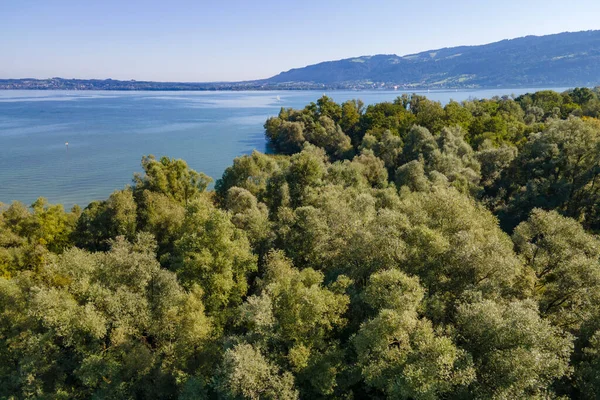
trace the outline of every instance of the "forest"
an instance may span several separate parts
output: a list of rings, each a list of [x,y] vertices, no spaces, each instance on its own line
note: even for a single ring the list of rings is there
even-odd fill
[[[579,88],[564,92],[542,91],[521,96],[439,103],[418,95],[402,95],[393,102],[365,106],[359,99],[337,104],[326,96],[300,110],[285,109],[265,122],[265,133],[273,154],[254,153],[236,158],[217,182],[176,158],[145,156],[130,185],[101,200],[68,211],[41,198],[30,206],[15,202],[0,207],[0,399],[600,399],[600,90]]]

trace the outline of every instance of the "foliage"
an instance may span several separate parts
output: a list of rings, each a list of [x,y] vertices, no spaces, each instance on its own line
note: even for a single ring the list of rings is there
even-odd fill
[[[206,343],[211,331],[211,322],[204,314],[200,288],[194,287],[189,292],[181,288],[174,274],[161,269],[155,258],[153,238],[146,234],[140,234],[133,245],[120,238],[113,242],[111,250],[105,253],[90,253],[77,249],[68,250],[55,261],[44,266],[37,276],[26,272],[20,273],[10,280],[2,279],[0,283],[2,369],[0,389],[0,396],[39,397],[44,398],[60,392],[66,397],[91,397],[116,398],[134,396],[140,398],[166,397],[177,391],[176,376],[189,370],[188,361]]]
[[[488,300],[459,305],[457,316],[457,327],[460,343],[469,349],[474,361],[477,373],[477,379],[472,388],[477,397],[490,398],[545,398],[551,393],[551,383],[569,372],[569,359],[572,347],[570,336],[540,318],[535,304],[532,300],[522,301],[514,301],[504,304]]]
[[[358,99],[339,104],[325,96],[301,110],[285,109],[265,123],[266,135],[277,155],[256,152],[236,158],[209,192],[210,179],[177,159],[143,157],[143,174],[135,174],[132,186],[114,192],[108,198],[68,212],[39,198],[30,208],[17,202],[0,208],[0,398],[296,399],[301,398],[448,399],[597,398],[600,394],[600,207],[600,131],[598,90],[578,88],[562,93],[546,91],[519,96],[441,104],[418,95],[402,95],[393,102],[365,106]]]
[[[499,192],[502,205],[498,210],[501,220],[507,229],[512,228],[516,222],[523,220],[533,208],[555,209],[582,222],[587,227],[593,229],[600,227],[597,207],[600,181],[600,124],[571,117],[566,120],[558,120],[551,122],[545,131],[531,136],[518,155],[504,171],[504,175],[495,189]]]
[[[142,157],[142,165],[145,175],[136,174],[134,178],[136,194],[148,190],[164,194],[170,198],[180,203],[185,204],[196,194],[205,190],[212,179],[202,173],[197,172],[188,168],[186,163],[182,160],[176,160],[163,157],[157,161],[153,155]]]

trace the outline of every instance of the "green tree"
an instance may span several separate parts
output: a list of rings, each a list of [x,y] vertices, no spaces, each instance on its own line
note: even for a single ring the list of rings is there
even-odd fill
[[[274,239],[273,229],[273,225],[269,218],[269,212],[267,206],[263,203],[259,203],[249,190],[237,187],[233,187],[228,190],[225,205],[226,208],[232,213],[231,220],[234,225],[245,232],[255,252],[261,257],[265,254],[271,246]]]
[[[174,245],[172,265],[185,287],[191,287],[197,284],[203,289],[203,300],[208,314],[223,323],[231,316],[233,308],[240,304],[248,289],[248,274],[257,269],[256,257],[252,254],[250,244],[245,234],[231,222],[229,214],[214,207],[206,195],[197,197],[187,205],[179,238]]]
[[[574,102],[579,105],[582,106],[594,99],[596,97],[594,93],[591,89],[583,87],[579,87],[572,90],[572,92],[568,94]]]
[[[303,393],[320,396],[333,394],[336,388],[339,374],[344,370],[341,357],[334,340],[334,332],[346,325],[343,316],[349,304],[349,297],[344,293],[350,282],[346,277],[341,276],[326,288],[323,283],[325,275],[310,268],[299,270],[295,269],[282,252],[270,252],[267,257],[264,274],[258,285],[260,293],[250,297],[240,308],[240,325],[246,328],[244,339],[266,350],[272,360],[292,371],[298,386],[303,389]]]
[[[398,210],[407,217],[408,223],[404,222],[402,238],[405,243],[405,259],[402,263],[404,271],[419,277],[422,284],[428,290],[427,313],[434,322],[452,319],[454,304],[466,291],[478,290],[491,297],[497,296],[526,295],[531,292],[530,280],[520,261],[514,253],[512,242],[508,236],[499,229],[496,218],[487,210],[468,197],[459,193],[455,190],[437,188],[427,193],[417,192],[406,195]]]
[[[290,400],[298,398],[298,393],[294,386],[294,379],[288,372],[281,374],[278,368],[267,360],[260,352],[248,344],[240,344],[226,351],[222,367],[219,373],[217,387],[221,395],[227,399],[273,399]]]
[[[185,217],[185,207],[168,196],[162,193],[155,192],[148,190],[144,190],[139,197],[138,220],[138,230],[153,234],[158,244],[157,254],[163,265],[167,263],[174,250],[174,245],[181,235],[181,230]]]
[[[107,250],[111,239],[115,239],[118,236],[124,236],[130,240],[134,239],[137,228],[137,205],[134,199],[132,190],[127,189],[113,192],[109,198],[105,201],[95,201],[91,203],[86,207],[77,221],[76,229],[73,233],[74,242],[80,247],[93,251],[98,250]]]
[[[192,372],[194,358],[207,342],[212,329],[212,323],[204,314],[200,291],[196,286],[187,291],[180,287],[174,274],[160,268],[154,253],[155,244],[149,235],[142,233],[132,245],[121,237],[113,242],[109,253],[90,253],[77,249],[66,250],[55,262],[45,265],[37,276],[24,272],[9,280],[0,279],[0,397],[72,398],[173,398],[178,390],[177,377]]]
[[[579,324],[589,318],[589,314],[596,306],[593,302],[594,298],[588,294],[600,289],[600,239],[587,233],[577,221],[562,216],[555,211],[547,212],[536,208],[528,220],[520,224],[514,231],[513,238],[516,248],[525,262],[535,273],[536,278],[535,291],[542,314],[548,316],[550,321],[564,328],[577,328]]]
[[[417,309],[424,295],[424,291],[417,279],[409,277],[397,270],[387,270],[372,275],[364,292],[365,301],[372,307],[380,310],[375,318],[363,323],[352,341],[357,353],[357,362],[364,380],[367,384],[384,392],[388,398],[413,399],[434,399],[454,391],[455,387],[469,384],[473,379],[473,371],[467,354],[455,346],[450,338],[436,334],[429,320],[418,318]]]
[[[343,132],[350,137],[354,146],[357,146],[360,141],[360,119],[364,111],[364,103],[360,100],[348,100],[342,104],[342,116],[339,123]]]
[[[144,175],[138,174],[134,175],[134,192],[138,195],[145,190],[163,194],[180,203],[185,204],[197,194],[204,191],[212,181],[208,176],[190,169],[184,161],[180,159],[177,160],[166,157],[161,157],[159,161],[152,155],[142,157],[142,167],[144,170]]]
[[[411,112],[416,116],[415,124],[427,128],[430,132],[439,133],[445,124],[445,119],[446,115],[440,102],[432,101],[423,96],[412,94],[409,105]]]
[[[229,189],[236,186],[247,190],[258,198],[262,200],[266,190],[269,178],[286,166],[289,162],[287,159],[277,158],[253,151],[251,155],[246,155],[238,157],[233,160],[233,165],[227,168],[223,174],[222,178],[217,181],[215,185],[215,190],[220,199],[225,199]]]
[[[450,101],[444,108],[445,114],[445,118],[447,126],[451,127],[456,126],[460,126],[467,133],[474,118],[474,117],[470,111],[459,103],[455,101]]]
[[[581,398],[586,399],[596,399],[600,394],[600,376],[597,374],[600,369],[600,330],[597,330],[589,340],[589,344],[582,350],[582,360],[576,371],[577,386],[580,391]]]
[[[600,225],[596,204],[599,200],[600,174],[600,126],[577,118],[571,117],[566,120],[553,121],[544,132],[532,135],[518,156],[504,172],[503,176],[496,189],[503,201],[497,211],[505,229],[510,230],[520,222],[526,219],[533,208],[553,209],[582,222],[585,227],[595,229]]]
[[[458,306],[456,325],[460,345],[472,355],[477,377],[469,391],[474,398],[547,398],[552,396],[551,384],[570,373],[569,360],[572,349],[572,338],[540,317],[534,301],[515,301],[504,304],[488,300],[482,300]]]

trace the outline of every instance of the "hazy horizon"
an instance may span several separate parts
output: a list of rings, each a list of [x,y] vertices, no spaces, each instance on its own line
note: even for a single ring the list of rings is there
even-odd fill
[[[103,77],[88,77],[84,78],[76,77],[69,77],[57,75],[58,76],[36,77],[4,77],[0,76],[0,79],[68,79],[95,80],[108,80],[108,79],[124,81],[144,81],[135,78],[125,79],[118,79],[111,76]],[[377,54],[364,54],[351,56],[340,59],[331,59],[323,60],[313,64],[301,65],[289,68],[278,72],[272,75],[251,79],[247,79],[247,81],[265,79],[267,79],[282,72],[286,72],[292,69],[299,68],[324,62],[337,61],[345,59],[350,59],[356,57],[368,57],[386,54],[391,54],[393,53],[379,53]],[[232,82],[238,82],[246,80],[232,80],[210,81],[167,81],[149,80],[147,81],[160,82],[170,82],[193,83],[209,83]],[[416,52],[401,54],[393,54],[401,57],[407,56],[431,50],[438,50],[444,47],[439,48],[425,49]],[[474,44],[476,45],[471,44],[457,45],[460,46],[479,46],[494,43],[496,42],[488,42],[490,43]],[[583,32],[581,31],[566,31],[564,32],[557,32],[553,34]],[[500,40],[511,40],[526,37],[524,36],[521,36],[513,38],[506,38]],[[541,35],[525,35],[527,36],[543,36]],[[445,46],[446,48],[453,47],[458,47],[456,46]]]
[[[426,11],[417,4],[403,5],[391,0],[373,2],[367,6],[355,0],[333,1],[323,4],[312,0],[291,4],[284,4],[271,0],[256,4],[235,0],[218,5],[208,3],[177,0],[168,3],[132,1],[126,3],[110,0],[96,4],[85,4],[69,0],[60,0],[50,3],[39,1],[0,1],[0,12],[4,16],[0,34],[11,39],[0,42],[0,52],[6,60],[0,67],[0,78],[60,78],[195,82],[238,81],[268,78],[281,72],[321,62],[367,55],[384,54],[405,55],[433,49],[466,45],[478,45],[530,35],[541,35],[599,29],[595,16],[600,12],[600,3],[586,0],[575,9],[565,9],[564,3],[556,0],[534,0],[526,3],[508,0],[500,4],[481,4],[466,0],[449,3],[433,0]]]

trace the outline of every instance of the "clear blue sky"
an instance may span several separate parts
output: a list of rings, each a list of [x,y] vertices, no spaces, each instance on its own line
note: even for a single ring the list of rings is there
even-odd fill
[[[285,0],[161,0],[0,0],[0,78],[38,77],[97,78],[178,81],[244,80],[268,77],[288,69],[328,60],[381,53],[402,55],[431,49],[467,44],[480,44],[532,34],[539,35],[569,31],[600,29],[600,0],[582,0],[567,2],[563,0],[454,0],[403,1],[399,0]]]

